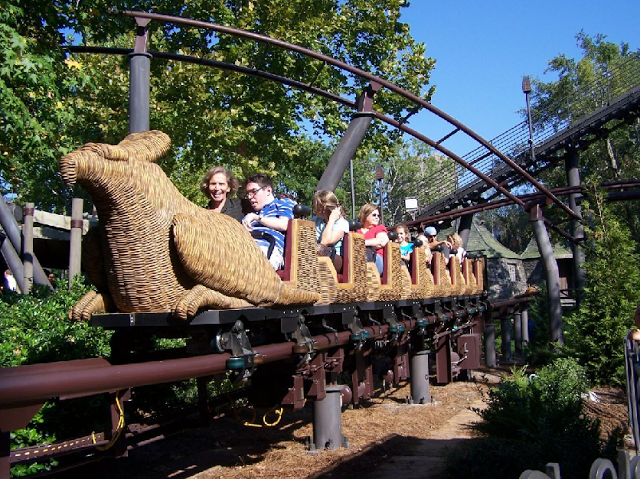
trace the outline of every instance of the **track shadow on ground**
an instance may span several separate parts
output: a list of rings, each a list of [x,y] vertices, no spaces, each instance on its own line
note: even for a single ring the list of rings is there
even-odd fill
[[[308,479],[352,479],[357,476],[372,479],[439,479],[445,477],[445,453],[468,439],[424,439],[413,437],[406,437],[392,434],[383,441],[363,451],[356,456],[352,456],[337,464],[309,476]]]
[[[94,479],[112,479],[116,477],[130,477],[138,479],[157,479],[161,478],[184,479],[217,466],[222,469],[255,464],[262,461],[266,452],[278,448],[280,443],[295,441],[294,432],[311,421],[313,415],[309,407],[299,411],[291,411],[284,415],[277,427],[247,427],[243,425],[245,417],[237,418],[231,416],[214,419],[209,427],[192,427],[184,429],[169,436],[160,435],[154,439],[138,443],[128,451],[128,457],[108,458],[87,464],[79,469],[59,473],[52,477],[60,479],[69,479],[77,477],[90,477]]]

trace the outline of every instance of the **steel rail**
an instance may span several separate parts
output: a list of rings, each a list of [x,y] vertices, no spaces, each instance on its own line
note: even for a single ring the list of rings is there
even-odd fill
[[[149,50],[146,52],[155,58],[178,61],[188,63],[204,65],[224,70],[236,72],[265,79],[325,97],[337,103],[350,107],[355,110],[357,107],[356,102],[344,98],[338,95],[302,82],[286,77],[259,70],[224,62],[186,55]],[[110,47],[78,46],[68,46],[63,49],[75,53],[88,53],[92,54],[96,53],[126,55],[133,53],[134,49]]]
[[[513,200],[507,199],[502,199],[491,202],[479,203],[474,205],[449,211],[407,222],[408,227],[416,224],[433,222],[445,220],[451,220],[465,215],[502,207],[514,204]],[[625,190],[621,192],[609,192],[606,198],[607,201],[616,201],[624,199],[637,199],[640,194],[637,190],[640,186],[640,180],[628,180],[602,183],[596,188],[608,190],[619,188]],[[555,188],[551,190],[555,195],[560,196],[584,192],[588,187],[583,185],[581,186]],[[516,196],[526,202],[540,202],[545,197],[541,192],[518,195]],[[628,192],[629,188],[637,188]]]
[[[269,44],[305,55],[311,58],[317,59],[355,74],[370,81],[376,82],[394,92],[416,104],[420,105],[466,134],[489,150],[516,171],[561,208],[574,219],[581,221],[581,218],[558,198],[547,190],[544,186],[486,140],[468,127],[422,98],[392,83],[377,76],[329,56],[304,47],[263,35],[213,23],[167,15],[127,10],[119,13],[127,16],[184,25],[216,31]]]
[[[118,365],[111,365],[104,359],[99,358],[13,367],[0,369],[0,409],[9,409],[37,405],[57,397],[80,397],[149,385],[180,381],[196,377],[217,375],[227,371],[226,361],[232,356],[228,353],[223,353],[175,359]],[[254,360],[257,365],[280,361],[299,355],[292,350],[296,344],[292,342],[285,342],[254,347],[256,355]],[[351,331],[345,331],[335,334],[329,333],[312,337],[314,351],[318,351],[346,345],[350,343]],[[377,338],[386,335],[389,329],[388,325],[364,327],[370,334],[370,338]],[[408,331],[416,327],[416,321],[399,321]]]

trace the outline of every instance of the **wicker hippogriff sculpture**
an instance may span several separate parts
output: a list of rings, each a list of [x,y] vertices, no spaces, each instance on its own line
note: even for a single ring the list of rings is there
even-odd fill
[[[169,151],[171,140],[164,132],[147,131],[128,135],[119,145],[89,143],[63,157],[60,162],[61,174],[67,185],[81,184],[91,195],[98,213],[99,225],[85,236],[82,259],[85,271],[98,290],[84,296],[71,310],[70,318],[87,320],[93,312],[156,312],[171,311],[175,317],[185,320],[195,315],[200,308],[224,309],[257,306],[312,304],[320,298],[317,293],[298,289],[282,282],[247,231],[235,220],[225,215],[206,210],[190,202],[179,192],[155,162]]]

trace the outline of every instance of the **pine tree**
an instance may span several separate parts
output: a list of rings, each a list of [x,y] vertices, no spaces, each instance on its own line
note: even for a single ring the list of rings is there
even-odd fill
[[[566,323],[566,352],[575,357],[585,366],[590,377],[597,384],[625,384],[623,339],[627,331],[633,324],[634,311],[640,301],[640,272],[636,244],[631,235],[628,227],[610,210],[610,206],[604,204],[602,197],[595,193],[593,204],[587,211],[594,223],[585,231],[590,239],[586,255],[585,267],[587,279],[583,299],[578,310],[571,314]]]

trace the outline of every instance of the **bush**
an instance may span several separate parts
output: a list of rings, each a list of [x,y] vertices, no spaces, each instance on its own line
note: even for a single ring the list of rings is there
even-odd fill
[[[86,323],[70,321],[67,316],[69,309],[89,289],[80,281],[74,282],[69,292],[68,285],[60,281],[59,288],[54,292],[45,287],[35,285],[31,293],[26,295],[9,292],[2,294],[0,301],[0,316],[4,324],[0,331],[0,367],[5,367],[85,358],[109,355],[109,333],[103,330],[89,327]]]
[[[581,394],[588,392],[588,380],[584,369],[574,360],[561,358],[543,368],[535,375],[528,377],[524,369],[514,370],[512,376],[503,380],[498,387],[491,390],[487,399],[488,407],[477,411],[484,421],[474,426],[485,438],[465,446],[464,450],[454,450],[447,458],[447,467],[451,477],[487,478],[494,477],[517,477],[526,469],[543,470],[548,461],[560,463],[563,478],[581,478],[587,476],[592,462],[602,453],[598,421],[587,418],[583,413]]]
[[[0,316],[4,324],[0,331],[0,367],[7,367],[93,357],[108,356],[110,351],[109,344],[110,333],[96,328],[91,328],[88,324],[70,321],[67,316],[69,309],[89,288],[80,281],[74,282],[70,291],[64,281],[59,281],[58,288],[55,292],[45,287],[35,285],[28,296],[6,291],[0,297]],[[105,399],[96,397],[64,401],[50,401],[37,413],[26,428],[10,432],[11,448],[15,449],[54,442],[60,438],[86,434],[87,430],[102,430],[109,421]],[[55,460],[45,463],[18,464],[11,469],[11,476],[22,476],[50,469],[57,464]],[[95,414],[97,402],[101,405],[101,411],[105,411],[104,420],[97,420]]]

